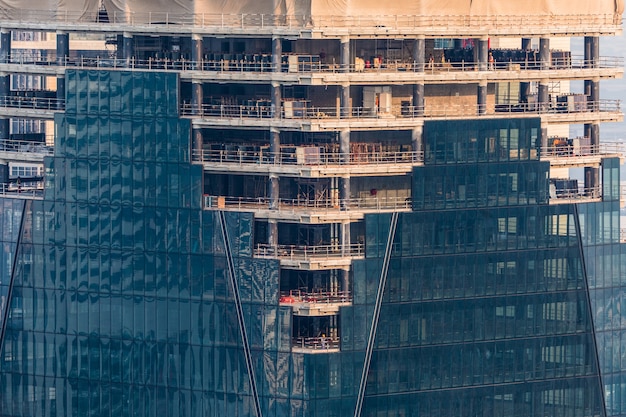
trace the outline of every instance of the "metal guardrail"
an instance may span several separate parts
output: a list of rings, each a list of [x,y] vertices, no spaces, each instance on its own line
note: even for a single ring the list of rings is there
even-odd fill
[[[65,106],[65,100],[56,98],[29,97],[15,96],[0,96],[0,108],[34,109],[39,110],[48,110],[52,111],[63,110]]]
[[[237,197],[223,197],[204,195],[204,207],[208,209],[224,209],[224,208],[241,210],[250,209],[268,209],[272,208],[279,212],[284,212],[293,213],[302,210],[335,211],[339,209],[360,210],[387,210],[394,209],[396,210],[411,209],[412,205],[412,198],[398,197],[380,198],[376,197],[360,198],[351,198],[347,200],[333,199],[320,199],[316,200],[298,199],[278,199],[276,207],[272,207],[273,203],[271,199],[264,197],[253,198]]]
[[[193,108],[189,105],[182,105],[181,110],[181,115],[215,118],[238,119],[263,119],[276,118],[288,120],[311,120],[340,119],[361,120],[384,119],[392,117],[407,119],[416,118],[465,118],[469,115],[482,116],[517,114],[523,113],[525,115],[561,114],[608,113],[621,112],[621,100],[599,100],[585,102],[579,107],[546,103],[521,103],[502,105],[498,105],[492,110],[486,105],[471,104],[465,105],[394,106],[383,109],[379,108],[359,107],[342,108],[338,107],[322,107],[312,106],[288,112],[283,107],[277,113],[271,105],[238,105],[204,104],[198,108]]]
[[[278,245],[258,244],[254,251],[255,256],[261,258],[300,260],[304,261],[315,260],[334,259],[350,257],[363,257],[365,253],[363,244],[358,244],[338,245]]]
[[[322,151],[311,154],[300,154],[291,150],[278,153],[273,153],[261,150],[204,150],[192,150],[192,161],[234,164],[241,165],[251,164],[255,165],[290,166],[296,165],[317,166],[340,165],[359,165],[366,164],[370,165],[403,164],[409,164],[423,161],[424,152],[397,152],[379,151],[370,153],[360,152],[353,152],[343,156],[337,152],[326,152]]]
[[[7,152],[30,153],[43,154],[41,155],[49,156],[53,155],[54,151],[54,147],[48,146],[43,143],[39,142],[16,140],[11,140],[5,139],[0,141],[0,151]]]
[[[279,303],[284,304],[309,303],[316,304],[333,304],[350,303],[352,300],[352,295],[350,291],[337,291],[333,292],[329,291],[316,291],[294,290],[288,291],[281,291]]]
[[[329,350],[331,349],[336,350],[340,348],[340,337],[297,337],[292,340],[292,347],[298,347],[303,349],[320,350]]]
[[[322,15],[254,14],[246,13],[236,14],[111,11],[104,16],[97,11],[93,12],[58,10],[31,10],[24,8],[2,10],[0,21],[32,23],[50,22],[70,24],[101,25],[119,24],[132,26],[139,25],[156,25],[170,27],[177,32],[186,27],[254,29],[278,27],[283,28],[339,28],[348,27],[370,29],[381,31],[400,29],[446,29],[452,27],[490,29],[525,28],[543,28],[553,26],[558,22],[558,26],[563,28],[580,27],[617,27],[621,25],[622,19],[621,15],[612,13],[600,14],[550,14],[546,13],[522,15],[443,15],[421,14],[393,15]]]
[[[39,199],[43,198],[44,189],[25,187],[15,184],[10,184],[0,183],[0,197],[20,198],[27,199]]]
[[[13,52],[7,59],[9,64],[44,66],[55,66],[69,68],[135,69],[150,70],[181,71],[238,72],[272,73],[276,70],[287,73],[357,73],[370,72],[401,73],[412,72],[419,73],[460,72],[474,72],[484,66],[487,71],[516,71],[539,70],[544,71],[594,69],[623,69],[624,61],[622,57],[602,56],[595,60],[586,60],[582,57],[573,57],[569,59],[553,59],[548,63],[530,60],[518,61],[495,61],[488,64],[472,62],[432,62],[420,63],[403,60],[384,60],[376,65],[366,62],[344,66],[334,62],[319,62],[319,56],[297,54],[299,58],[307,59],[311,62],[283,63],[276,65],[272,63],[272,55],[258,55],[261,59],[246,59],[245,56],[256,57],[250,54],[241,54],[244,59],[204,59],[197,61],[182,59],[175,60],[151,58],[147,59],[106,57],[56,57],[54,51],[42,56],[28,52]]]

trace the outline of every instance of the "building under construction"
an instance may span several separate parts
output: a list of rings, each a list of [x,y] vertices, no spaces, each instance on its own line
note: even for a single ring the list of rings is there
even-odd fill
[[[620,234],[620,146],[601,142],[600,124],[623,120],[619,102],[600,98],[599,82],[623,77],[623,58],[600,56],[600,38],[622,34],[622,0],[585,1],[417,0],[385,4],[371,0],[242,0],[156,2],[152,0],[0,0],[0,241],[0,415],[8,417],[132,416],[377,417],[585,417],[626,416],[626,250]]]

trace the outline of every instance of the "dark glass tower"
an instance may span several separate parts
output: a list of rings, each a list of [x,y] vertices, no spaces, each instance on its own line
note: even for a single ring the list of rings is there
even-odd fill
[[[190,161],[191,122],[178,116],[179,79],[175,73],[71,70],[66,73],[66,111],[56,116],[56,154],[46,160],[46,191],[43,199],[1,199],[0,223],[3,227],[0,278],[1,313],[0,406],[1,416],[295,416],[482,416],[487,417],[606,416],[605,407],[615,416],[623,409],[620,359],[623,246],[619,242],[619,160],[603,159],[601,202],[578,204],[550,197],[549,163],[539,160],[540,119],[523,118],[425,122],[423,135],[424,163],[412,170],[412,210],[364,216],[364,257],[352,261],[350,301],[342,304],[335,335],[322,335],[318,349],[304,349],[299,332],[326,319],[321,315],[309,320],[280,296],[282,274],[288,274],[276,259],[264,259],[254,250],[256,223],[252,212],[203,208],[203,167]]]

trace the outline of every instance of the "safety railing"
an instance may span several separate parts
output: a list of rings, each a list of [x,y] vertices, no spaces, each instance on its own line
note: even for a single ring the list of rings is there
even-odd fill
[[[53,155],[54,151],[54,148],[46,145],[44,143],[38,142],[18,140],[11,140],[5,139],[0,141],[0,152],[10,152],[29,153],[46,155]]]
[[[223,164],[252,165],[264,165],[287,166],[297,165],[316,166],[341,165],[360,165],[364,164],[371,165],[402,164],[419,162],[423,161],[423,152],[406,151],[402,152],[378,151],[369,153],[361,152],[353,152],[345,155],[335,152],[326,152],[322,151],[309,153],[286,150],[276,154],[261,150],[250,151],[246,150],[221,150],[203,149],[201,150],[193,150],[192,155],[193,160],[199,162],[207,162]],[[315,150],[314,146],[308,149]]]
[[[61,110],[65,107],[65,100],[56,98],[31,97],[15,96],[0,96],[0,108],[34,109],[39,110],[48,110],[52,111]]]
[[[0,196],[3,197],[18,198],[35,199],[39,199],[43,198],[43,189],[38,187],[24,186],[14,183],[0,183]]]
[[[596,200],[602,197],[602,186],[592,187],[579,186],[575,187],[566,187],[560,188],[551,184],[551,189],[549,193],[550,201],[552,203],[582,202],[585,200]]]
[[[187,105],[181,106],[181,115],[209,118],[246,119],[261,119],[276,118],[294,120],[316,120],[333,119],[368,120],[393,117],[400,118],[465,118],[469,115],[474,115],[478,117],[485,116],[517,114],[576,114],[592,112],[597,113],[610,113],[621,112],[621,100],[599,100],[597,101],[587,101],[577,106],[560,105],[560,103],[529,103],[499,104],[493,109],[486,105],[471,104],[461,105],[399,106],[390,106],[386,108],[354,107],[348,108],[311,106],[287,112],[284,108],[277,113],[271,105],[238,105],[204,104],[198,108]]]
[[[412,201],[410,197],[377,197],[375,196],[363,198],[337,199],[280,199],[274,203],[270,198],[264,197],[253,198],[213,196],[204,195],[204,207],[207,209],[221,209],[254,210],[272,209],[278,212],[293,213],[304,210],[311,211],[336,211],[340,209],[356,211],[361,210],[371,211],[406,210],[411,209],[412,205]]]
[[[280,245],[258,244],[255,249],[254,253],[256,257],[274,259],[284,259],[302,261],[349,258],[352,257],[364,257],[364,244],[358,244],[336,245]]]
[[[281,291],[279,302],[283,304],[310,303],[317,304],[333,304],[350,303],[352,300],[352,295],[350,291],[317,291],[295,290],[291,290],[289,291]]]
[[[567,142],[559,145],[543,147],[542,146],[540,154],[547,157],[573,157],[601,155],[622,155],[626,149],[624,144],[612,142],[602,143],[598,145],[575,145],[572,140]]]
[[[547,64],[536,60],[508,61],[495,61],[481,64],[469,61],[419,62],[408,60],[389,59],[373,63],[364,60],[348,65],[341,65],[333,60],[332,62],[320,61],[318,56],[306,55],[297,55],[298,58],[304,58],[305,62],[286,63],[274,64],[272,55],[242,54],[233,54],[231,59],[206,59],[197,60],[150,57],[146,59],[109,57],[56,57],[53,51],[44,56],[27,52],[13,52],[7,59],[7,63],[20,65],[53,66],[85,68],[107,68],[178,71],[241,72],[270,73],[274,71],[296,73],[348,73],[381,72],[401,73],[412,72],[420,73],[445,72],[473,72],[480,69],[493,71],[546,70],[611,69],[621,69],[625,65],[622,57],[602,56],[595,60],[587,60],[582,57],[575,57],[559,59],[552,59]],[[283,59],[290,55],[282,55]]]
[[[292,346],[303,349],[318,350],[329,350],[331,349],[336,350],[340,348],[340,337],[330,337],[320,336],[318,337],[298,337],[294,338],[292,342]]]
[[[504,29],[514,28],[529,29],[556,26],[564,28],[581,27],[609,27],[621,25],[622,17],[617,13],[595,14],[556,14],[550,13],[515,15],[485,15],[467,14],[457,15],[447,14],[435,15],[431,13],[399,15],[361,15],[347,14],[343,15],[281,14],[253,14],[249,13],[231,14],[176,12],[141,12],[112,10],[107,13],[63,10],[64,9],[32,10],[27,8],[3,9],[0,21],[40,23],[44,22],[73,24],[80,23],[91,26],[95,24],[148,25],[170,26],[177,32],[186,27],[254,29],[275,27],[304,28],[336,28],[349,27],[374,30],[384,32],[391,29],[423,29],[429,31],[436,29],[445,30],[449,28]]]

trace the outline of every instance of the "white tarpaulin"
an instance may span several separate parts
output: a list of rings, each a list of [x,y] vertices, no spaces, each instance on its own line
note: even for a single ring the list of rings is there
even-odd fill
[[[486,17],[508,16],[609,15],[622,16],[624,0],[526,0],[520,1],[500,0],[399,0],[390,2],[378,0],[103,0],[110,19],[120,21],[131,19],[135,22],[156,22],[162,19],[172,23],[188,23],[199,20],[199,16],[220,15],[254,15],[295,17],[298,21],[315,22],[318,18],[322,20],[332,16],[346,18],[386,16],[478,16]],[[41,20],[45,19],[56,20],[64,19],[80,21],[93,20],[97,15],[99,0],[0,0],[0,16],[11,19],[24,18],[28,16]]]

